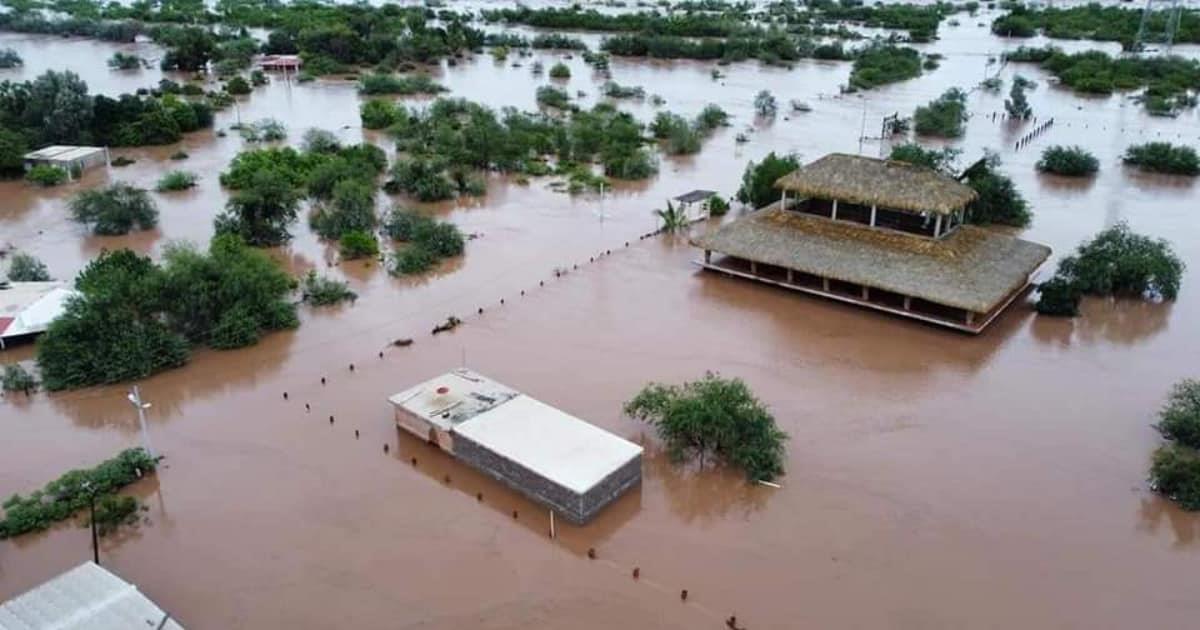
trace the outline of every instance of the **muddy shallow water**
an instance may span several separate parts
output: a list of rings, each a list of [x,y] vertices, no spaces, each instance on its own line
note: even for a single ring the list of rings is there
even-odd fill
[[[154,446],[168,456],[158,476],[131,489],[150,507],[143,526],[103,543],[103,561],[192,628],[718,627],[730,613],[750,628],[839,627],[1191,627],[1200,607],[1194,584],[1200,553],[1200,518],[1181,512],[1148,491],[1143,478],[1158,435],[1149,427],[1170,383],[1195,373],[1200,347],[1200,296],[1188,275],[1177,303],[1151,304],[1089,300],[1076,321],[1037,318],[1019,302],[981,337],[970,337],[697,271],[684,237],[637,238],[655,225],[650,210],[694,187],[733,193],[745,164],[774,149],[812,159],[830,151],[858,152],[860,128],[871,135],[885,113],[910,111],[949,87],[978,83],[990,56],[1012,46],[965,18],[929,48],[947,55],[938,71],[859,97],[835,98],[850,65],[803,61],[790,70],[738,63],[713,82],[709,63],[612,61],[613,79],[664,96],[667,109],[690,116],[715,101],[735,116],[695,157],[662,160],[660,176],[598,196],[567,197],[536,180],[526,187],[492,177],[487,198],[436,208],[471,234],[466,256],[424,279],[394,279],[372,262],[327,267],[334,254],[300,222],[280,258],[297,271],[315,266],[348,278],[361,297],[353,306],[302,311],[302,327],[234,352],[199,351],[188,366],[142,381]],[[1125,145],[1148,140],[1200,141],[1196,112],[1174,120],[1151,119],[1125,98],[1077,98],[1032,67],[1008,67],[1040,82],[1029,98],[1038,118],[1055,117],[1054,128],[1018,152],[1012,143],[1031,128],[990,120],[1004,96],[972,91],[963,161],[992,147],[1035,210],[1034,224],[1022,234],[1064,253],[1101,228],[1124,219],[1137,231],[1168,238],[1193,269],[1200,269],[1200,234],[1193,181],[1136,174],[1118,164]],[[550,541],[543,510],[394,430],[386,396],[462,363],[648,447],[644,483],[584,528],[561,527]],[[0,183],[0,238],[44,259],[57,277],[70,277],[103,248],[125,246],[156,254],[172,238],[205,242],[225,198],[216,177],[244,143],[203,131],[182,142],[188,161],[169,161],[179,146],[113,151],[139,159],[133,166],[89,173],[83,182],[48,191]],[[644,382],[694,379],[707,369],[746,379],[791,436],[783,488],[748,487],[735,474],[670,466],[644,427],[620,415],[620,407]],[[0,400],[0,495],[32,490],[71,467],[97,462],[140,439],[122,386]],[[160,229],[118,238],[93,238],[67,219],[63,202],[77,189],[119,179],[149,187],[165,170],[178,167],[201,173],[198,189],[159,197]],[[293,143],[310,126],[332,129],[347,141],[386,139],[360,130],[353,82],[326,81],[297,85],[276,81],[218,115],[217,128],[270,115],[288,123]],[[0,544],[0,600],[89,557],[87,530],[71,525]],[[437,72],[453,96],[530,109],[541,78],[485,56]],[[101,61],[117,46],[3,34],[0,39],[27,57],[51,53],[82,74],[94,91],[113,93],[158,81],[157,70],[117,80]],[[1082,144],[1102,159],[1101,175],[1084,185],[1036,175],[1032,164],[1048,144]],[[601,83],[576,56],[568,89],[592,103]],[[751,100],[767,86],[784,105],[774,123],[753,120]],[[467,324],[435,339],[429,328],[452,312]],[[656,108],[635,102],[621,105],[648,121]],[[27,345],[0,355],[5,363],[33,356]],[[809,115],[785,111],[792,97],[812,104]],[[397,336],[417,339],[408,349],[386,347]],[[879,140],[868,138],[861,151],[879,155]],[[750,142],[737,146],[734,135],[749,127]],[[81,49],[100,61],[72,61]]]

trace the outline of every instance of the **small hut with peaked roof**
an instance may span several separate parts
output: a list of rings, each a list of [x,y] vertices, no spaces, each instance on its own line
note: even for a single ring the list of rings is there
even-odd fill
[[[964,223],[966,211],[977,195],[970,187],[931,169],[902,162],[832,153],[780,178],[775,186],[782,189],[781,200],[693,240],[694,245],[704,250],[702,267],[974,333],[979,333],[1030,285],[1032,275],[1051,254],[1048,247]]]

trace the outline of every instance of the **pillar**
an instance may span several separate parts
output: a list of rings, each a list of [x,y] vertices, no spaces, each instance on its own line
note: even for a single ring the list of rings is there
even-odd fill
[[[750,261],[750,270],[752,275],[757,275],[757,265],[755,261]]]
[[[871,205],[870,221],[869,226],[876,226],[877,207],[876,203]]]
[[[865,285],[861,287],[861,299],[864,301],[869,301],[869,288]]]
[[[937,238],[941,235],[942,215],[938,214],[936,217],[934,231],[934,237]]]
[[[786,271],[786,281],[790,284],[794,284],[794,274],[793,269],[789,268]]]
[[[911,296],[904,296],[903,307],[905,311],[911,310]]]
[[[832,202],[832,206],[831,219],[836,220],[837,218],[838,200],[834,199]]]
[[[711,250],[706,249],[705,251],[704,249],[704,260],[705,264],[707,264],[711,263]]]
[[[782,192],[781,201],[781,208],[787,210],[787,191],[785,188]]]
[[[822,283],[823,289],[826,293],[830,292],[830,289],[829,280],[826,276],[822,278]]]
[[[975,317],[975,313],[971,311],[966,311],[965,320],[966,324],[969,326],[973,325]]]

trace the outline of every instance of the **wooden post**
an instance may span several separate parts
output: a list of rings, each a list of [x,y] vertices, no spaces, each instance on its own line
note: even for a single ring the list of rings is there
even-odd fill
[[[870,217],[870,221],[869,225],[873,227],[876,225],[877,211],[877,205],[872,203]]]
[[[965,321],[968,326],[973,325],[975,313],[971,311],[966,311]]]
[[[752,275],[757,275],[757,265],[755,261],[750,261],[750,270]]]
[[[823,290],[827,293],[831,292],[830,291],[829,279],[827,277],[822,277],[822,282]]]
[[[710,264],[711,262],[711,250],[706,249],[705,251],[704,249],[704,260],[705,264]]]
[[[786,281],[790,284],[794,284],[793,273],[793,269],[789,268],[786,271]]]
[[[941,231],[942,219],[942,215],[938,214],[936,217],[934,231],[934,238],[939,238]]]
[[[864,285],[861,288],[861,299],[864,301],[869,301],[869,288]]]
[[[781,199],[781,209],[787,210],[787,190],[783,188]]]
[[[836,220],[837,218],[838,200],[833,198],[832,204],[831,219]]]
[[[905,311],[911,310],[911,296],[904,296],[903,307]]]
[[[550,513],[550,538],[556,538],[555,525],[555,519],[553,510],[551,508]]]

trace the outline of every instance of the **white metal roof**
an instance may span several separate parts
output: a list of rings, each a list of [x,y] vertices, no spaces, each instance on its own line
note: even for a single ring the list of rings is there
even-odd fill
[[[160,630],[183,630],[183,626],[171,619],[167,619],[167,614],[130,584],[98,565],[88,562],[64,573],[0,605],[0,630],[132,630],[137,629]]]
[[[79,292],[67,287],[65,282],[13,282],[8,284],[6,288],[0,288],[0,318],[13,318],[6,326],[0,326],[0,338],[12,337],[36,333],[45,331],[49,324],[65,310],[66,301]]]
[[[46,161],[69,162],[84,158],[105,150],[99,147],[87,146],[53,145],[25,154],[23,159],[30,160],[41,160]]]
[[[517,396],[518,392],[466,368],[460,368],[427,381],[390,397],[390,402],[410,413],[426,420],[444,430],[448,430],[454,426]]]
[[[584,493],[642,452],[642,447],[530,397],[522,394],[454,427],[454,432],[577,493]]]

